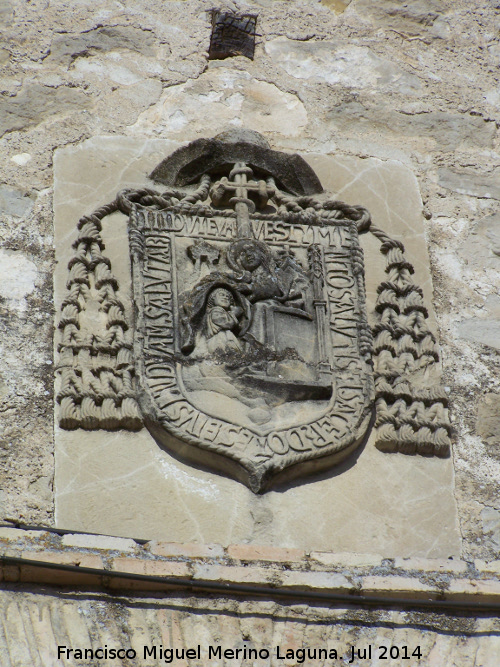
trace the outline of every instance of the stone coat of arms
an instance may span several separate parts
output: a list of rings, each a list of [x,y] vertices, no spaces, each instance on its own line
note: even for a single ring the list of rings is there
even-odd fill
[[[258,133],[241,131],[195,141],[175,152],[156,168],[150,178],[164,190],[122,190],[113,203],[81,219],[61,317],[59,420],[63,428],[149,429],[161,446],[187,461],[214,469],[240,480],[259,493],[272,484],[337,464],[364,443],[376,416],[381,450],[444,456],[449,452],[449,428],[444,391],[421,380],[426,369],[437,360],[435,340],[426,326],[421,290],[411,282],[412,267],[404,259],[402,245],[371,225],[369,212],[328,198],[311,168],[301,157],[275,152]],[[100,237],[101,219],[116,209],[128,214],[134,313],[126,313]],[[368,324],[365,299],[365,272],[359,235],[370,230],[381,240],[389,277],[380,287],[377,310],[381,318],[372,330]],[[107,317],[106,333],[98,336],[79,324],[91,305]]]

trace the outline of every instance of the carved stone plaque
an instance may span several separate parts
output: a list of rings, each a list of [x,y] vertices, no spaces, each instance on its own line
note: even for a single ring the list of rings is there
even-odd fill
[[[275,483],[338,464],[365,441],[377,409],[378,447],[381,451],[444,456],[450,452],[446,395],[432,376],[438,358],[435,338],[428,328],[422,290],[411,281],[413,267],[405,259],[403,245],[372,224],[368,210],[328,198],[311,168],[302,158],[273,151],[258,133],[239,131],[196,141],[176,151],[157,166],[150,177],[167,190],[146,188],[121,191],[113,202],[80,219],[61,314],[59,422],[64,429],[148,429],[160,445],[181,459],[240,480],[258,493]],[[100,235],[102,219],[116,210],[127,214],[134,313],[127,313]],[[380,284],[375,309],[379,320],[371,330],[367,320],[363,253],[358,236],[369,231],[380,241],[388,279]]]
[[[170,541],[230,544],[243,542],[308,549],[441,557],[460,552],[451,461],[437,457],[446,455],[446,413],[433,335],[436,329],[432,307],[432,285],[420,211],[422,204],[414,175],[398,162],[306,153],[302,158],[270,149],[253,134],[244,141],[200,140],[182,146],[169,140],[103,136],[57,151],[55,158],[55,302],[57,309],[56,355],[55,485],[57,526],[68,529]],[[133,214],[136,209],[152,218],[206,219],[205,236],[157,230],[174,236],[175,262],[183,260],[183,276],[196,276],[195,285],[214,271],[240,277],[241,271],[226,251],[238,238],[238,215],[232,193],[215,192],[215,186],[226,178],[231,189],[237,177],[229,175],[237,161],[252,169],[246,178],[276,190],[262,209],[250,183],[252,239],[269,247],[271,264],[285,289],[294,282],[302,289],[303,277],[294,264],[295,281],[285,278],[281,251],[290,251],[311,284],[308,248],[300,246],[301,228],[307,230],[309,242],[327,252],[327,242],[340,220],[355,222],[364,255],[367,313],[373,336],[371,361],[365,365],[375,384],[375,398],[370,402],[377,419],[359,445],[337,465],[335,455],[295,463],[263,479],[258,496],[234,477],[249,483],[250,473],[224,453],[210,451],[173,435],[165,424],[152,420],[141,369],[145,364],[135,297],[140,295],[130,266],[141,266],[128,231],[138,226]],[[222,313],[211,303],[213,327],[227,326],[239,343],[246,344],[244,309],[230,288],[230,305],[222,298]],[[181,332],[174,362],[183,370],[198,363],[195,351],[181,350]],[[288,397],[290,407],[317,405],[327,398]],[[254,300],[244,287],[237,292],[256,309],[267,310],[266,300]],[[173,282],[172,298],[178,300],[193,287]],[[225,419],[210,415],[205,404],[200,411],[239,430],[235,415]],[[204,343],[200,323],[195,316],[191,331]],[[226,308],[241,308],[233,327]],[[231,221],[237,232],[224,232],[221,221]],[[311,321],[300,315],[293,319],[309,329]],[[233,279],[239,287],[257,282]],[[369,331],[359,337],[369,348]],[[173,314],[177,322],[182,315],[175,304]],[[260,385],[251,389],[270,396]],[[329,194],[323,193],[314,171]],[[270,405],[269,413],[283,408]],[[318,217],[329,222],[315,224]],[[332,466],[314,473],[322,465]]]

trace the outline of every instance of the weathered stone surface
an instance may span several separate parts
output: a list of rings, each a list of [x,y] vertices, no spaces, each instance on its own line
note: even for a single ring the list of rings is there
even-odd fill
[[[460,337],[475,343],[488,346],[493,348],[500,349],[500,323],[496,317],[494,320],[488,320],[473,318],[473,319],[464,321],[459,324],[457,330]]]
[[[363,466],[357,465],[337,478],[320,480],[279,493],[270,492],[261,500],[239,484],[181,464],[160,451],[145,431],[137,435],[96,433],[88,443],[69,432],[58,433],[56,488],[57,498],[56,525],[126,536],[183,541],[217,542],[225,545],[246,540],[255,543],[297,548],[332,549],[342,551],[378,551],[386,556],[397,555],[447,556],[458,553],[458,537],[454,522],[454,509],[446,478],[451,472],[449,462],[389,457],[374,450],[372,442],[367,445]],[[378,498],[376,514],[363,509],[364,498]],[[391,524],[400,526],[396,534],[382,525],[386,514],[391,516]],[[309,518],[312,506],[317,517],[317,526],[311,526]],[[426,502],[417,501],[422,488],[426,488]],[[385,470],[383,479],[376,480],[377,470]],[[384,481],[388,478],[393,481],[390,493]],[[219,511],[221,504],[230,508],[230,513]],[[351,518],[346,525],[343,518],[347,512]],[[438,535],[433,529],[435,521],[439,524]],[[101,512],[103,504],[107,507],[106,515]]]
[[[496,548],[500,550],[500,510],[493,507],[485,507],[481,513],[481,520],[482,518],[484,532],[489,535],[490,540],[491,540]]]
[[[0,4],[0,17],[3,24],[7,26],[11,24],[13,16],[14,11],[13,4],[8,0],[3,0]]]
[[[247,72],[220,65],[217,61],[213,61],[206,72],[196,80],[191,79],[184,83],[166,90],[155,107],[141,114],[133,129],[136,135],[155,136],[168,134],[171,138],[182,137],[187,130],[192,138],[215,135],[226,125],[243,126],[263,132],[278,132],[287,136],[296,136],[307,124],[307,114],[303,105],[298,97],[279,89],[276,85],[255,79]]]
[[[460,248],[460,256],[468,265],[472,264],[476,270],[486,270],[491,269],[500,271],[500,214],[494,214],[481,219],[475,224],[467,238],[462,244]]]
[[[14,599],[10,590],[4,591],[0,595],[4,632],[0,637],[0,651],[6,665],[44,667],[61,664],[78,667],[83,662],[64,651],[61,661],[57,659],[57,647],[97,649],[101,647],[134,651],[136,656],[129,664],[144,662],[154,667],[166,664],[164,657],[160,658],[159,649],[195,649],[200,644],[202,665],[214,662],[213,653],[209,660],[209,645],[216,650],[255,649],[269,651],[269,658],[253,661],[260,667],[278,667],[293,661],[278,659],[277,646],[282,656],[292,648],[296,660],[308,662],[307,648],[337,651],[337,661],[347,662],[352,659],[352,647],[380,652],[379,646],[407,646],[410,654],[418,645],[421,656],[417,663],[423,667],[446,664],[452,667],[473,667],[475,661],[485,667],[496,667],[500,644],[497,634],[499,625],[493,617],[483,621],[465,617],[452,617],[444,622],[438,614],[430,627],[422,613],[336,610],[318,606],[308,608],[304,605],[284,606],[262,602],[236,604],[222,600],[191,599],[189,603],[195,613],[186,613],[186,599],[169,596],[168,601],[135,596],[131,598],[94,594],[75,593],[71,601],[49,588],[30,591],[20,587]],[[200,664],[198,659],[176,660],[187,667]],[[118,660],[100,658],[99,663],[105,667],[112,667]],[[258,622],[251,618],[250,608],[258,614]],[[156,645],[156,658],[149,652]],[[148,647],[149,657],[144,655],[144,646]]]
[[[463,194],[490,199],[500,199],[500,190],[498,174],[487,176],[479,176],[469,172],[458,172],[454,170],[446,168],[441,168],[438,173],[439,175],[439,184],[446,188],[458,193]]]
[[[65,66],[69,66],[78,58],[87,58],[96,53],[103,53],[113,51],[127,50],[140,53],[146,57],[155,56],[155,40],[151,32],[129,25],[105,26],[93,29],[82,34],[64,35],[55,35],[50,47],[49,60],[53,60]]]
[[[339,13],[342,13],[349,5],[352,0],[321,0],[322,4]]]
[[[92,536],[83,534],[66,534],[62,536],[61,542],[63,547],[72,547],[81,548],[79,547],[111,551],[131,551],[136,547],[136,543],[130,539],[126,539],[101,535],[96,535]]]
[[[325,41],[313,42],[292,41],[286,38],[279,38],[265,43],[266,51],[274,61],[281,65],[291,76],[314,83],[327,83],[331,85],[341,85],[353,89],[368,89],[372,92],[396,92],[408,95],[418,95],[421,91],[422,85],[418,77],[413,74],[407,73],[392,62],[381,58],[368,48],[364,47]]]
[[[485,300],[484,307],[486,317],[477,318],[473,318],[459,322],[457,328],[457,332],[460,337],[464,339],[494,348],[500,349],[500,297],[496,295],[491,295]]]
[[[408,571],[429,572],[438,572],[453,573],[463,575],[467,572],[467,563],[460,560],[449,559],[445,560],[412,558],[396,558],[394,561],[394,568],[401,568]]]
[[[487,562],[483,560],[474,560],[474,566],[477,571],[481,573],[491,574],[496,575],[500,575],[500,561],[495,561]]]
[[[423,234],[421,213],[422,203],[417,182],[411,171],[397,161],[370,159],[361,159],[348,156],[337,158],[313,154],[307,157],[326,189],[339,199],[351,203],[357,202],[369,210],[374,224],[383,228],[388,235],[404,243],[415,269],[415,280],[422,288],[428,302],[431,301],[432,288],[429,274],[426,270],[428,255]],[[367,276],[367,290],[369,309],[374,308],[376,296],[376,286],[383,281],[385,275],[385,266],[378,251],[378,242],[368,234],[362,237],[363,246],[374,257],[370,261]],[[389,195],[392,191],[401,193],[405,192],[404,196]],[[330,166],[330,160],[335,160],[335,169]],[[430,317],[432,321],[433,316],[431,307]]]
[[[34,207],[27,217],[0,216],[0,337],[1,341],[0,398],[0,515],[5,518],[16,516],[27,522],[50,521],[53,505],[52,489],[53,465],[51,448],[52,428],[47,420],[47,414],[52,411],[51,401],[53,368],[51,346],[34,346],[32,340],[49,341],[52,337],[52,285],[47,276],[52,266],[51,246],[52,242],[51,230],[52,218],[47,205],[49,198],[45,192],[37,197],[35,203],[29,198],[29,205]],[[36,232],[32,221],[35,217],[37,221]]]
[[[7,132],[19,130],[38,124],[49,117],[58,116],[63,117],[69,113],[79,110],[88,106],[88,101],[83,91],[63,86],[54,89],[34,83],[29,84],[13,98],[0,99],[0,137]]]
[[[477,423],[476,430],[478,434],[483,440],[493,456],[500,457],[500,394],[496,393],[487,393],[480,401],[478,406]]]
[[[251,545],[230,545],[227,549],[227,553],[230,558],[234,558],[243,561],[265,561],[280,562],[301,561],[305,555],[304,551],[297,549],[284,549],[269,547],[265,548]]]
[[[31,154],[27,153],[20,153],[16,155],[14,155],[10,158],[12,162],[20,166],[25,166],[32,158]]]
[[[481,145],[488,149],[493,146],[496,130],[494,124],[475,116],[453,112],[412,109],[405,104],[401,109],[396,110],[382,106],[371,108],[353,100],[339,105],[327,112],[327,119],[335,125],[340,132],[358,135],[367,135],[374,140],[380,140],[380,133],[389,141],[400,144],[402,135],[413,149],[423,153],[438,148],[446,151],[469,148],[473,145]],[[458,192],[457,188],[465,185],[466,181],[443,167],[439,172],[445,180],[441,184]]]
[[[35,290],[35,282],[38,276],[38,272],[35,264],[24,255],[19,252],[0,249],[0,271],[3,275],[3,279],[0,283],[0,295],[5,299],[15,302],[15,308],[19,311],[24,311],[28,307],[24,298]]]
[[[348,559],[351,567],[377,567],[382,565],[383,558],[379,555],[371,554],[350,553],[347,557],[347,554],[340,552],[335,553],[329,552],[310,552],[310,559],[328,567],[343,567],[340,565]]]
[[[362,14],[366,13],[379,21],[386,23],[396,28],[415,31],[433,25],[440,15],[443,9],[442,4],[435,0],[417,0],[411,3],[401,3],[391,0],[383,2],[375,2],[373,3],[368,0],[359,0],[357,4],[357,8]]]
[[[208,658],[208,646],[232,649],[243,646],[269,649],[269,657],[261,663],[277,667],[284,662],[276,657],[279,644],[282,656],[288,648],[337,649],[337,659],[352,660],[352,646],[378,645],[420,647],[419,665],[433,666],[437,656],[458,667],[473,666],[468,651],[481,655],[482,664],[495,666],[497,643],[490,647],[483,639],[498,631],[498,620],[492,615],[476,619],[473,615],[433,614],[432,630],[427,630],[429,614],[424,611],[391,611],[389,599],[418,600],[442,599],[476,603],[482,599],[495,603],[500,595],[498,561],[488,563],[476,561],[477,579],[469,578],[474,564],[447,560],[397,559],[393,562],[361,554],[311,554],[310,558],[301,551],[234,545],[225,551],[192,544],[180,545],[136,544],[133,550],[130,541],[98,535],[66,535],[41,531],[1,528],[2,548],[11,556],[21,557],[20,565],[3,565],[0,570],[3,586],[0,601],[3,623],[0,635],[0,653],[7,664],[22,667],[29,663],[41,667],[57,663],[57,646],[70,649],[133,648],[142,660],[145,646],[157,645],[157,657],[149,655],[148,664],[165,664],[165,656],[159,659],[159,647],[183,649],[200,644],[202,659]],[[187,598],[180,593],[193,576],[204,582],[227,586],[271,586],[279,594],[281,588],[293,589],[298,594],[359,594],[388,598],[389,608],[377,609],[332,607],[325,604],[280,604],[271,592],[268,601],[246,601],[239,596],[234,599],[212,596],[208,602],[202,595]],[[165,604],[164,583],[102,576],[105,559],[108,572],[164,577],[181,585]],[[63,596],[50,586],[92,586],[93,592],[72,593]],[[61,660],[68,665],[82,663],[66,651]],[[391,624],[390,635],[374,631],[382,622]],[[94,587],[103,583],[112,591],[101,597]],[[56,566],[49,570],[28,564],[32,560]],[[111,595],[116,586],[121,588],[119,600]],[[56,565],[76,567],[73,571],[58,570]],[[80,568],[90,568],[90,574],[80,573]],[[325,639],[325,626],[332,631]],[[106,665],[117,661],[98,660]],[[145,597],[150,589],[156,596]],[[284,627],[278,619],[286,616]],[[301,636],[299,627],[308,629]]]
[[[109,115],[110,121],[119,122],[124,125],[130,125],[134,123],[142,112],[153,104],[159,99],[162,92],[162,85],[158,80],[148,78],[120,87],[116,90],[112,91],[105,101],[99,103],[100,110],[103,114]]]
[[[33,205],[33,201],[21,191],[4,186],[0,186],[0,211],[10,216],[21,217],[28,214]]]

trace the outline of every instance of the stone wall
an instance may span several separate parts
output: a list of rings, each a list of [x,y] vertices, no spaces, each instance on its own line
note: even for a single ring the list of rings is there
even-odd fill
[[[288,607],[272,602],[246,602],[172,597],[167,600],[138,594],[114,597],[98,592],[85,593],[79,592],[66,597],[53,588],[33,586],[31,591],[8,587],[0,593],[0,608],[4,617],[0,653],[4,665],[43,667],[75,667],[92,664],[108,667],[119,664],[125,667],[161,667],[170,656],[166,653],[160,658],[160,648],[176,647],[179,654],[200,644],[202,660],[174,659],[173,665],[254,665],[258,667],[290,667],[294,665],[349,664],[354,650],[373,657],[388,654],[391,647],[398,647],[401,657],[406,646],[410,654],[419,649],[423,657],[421,661],[386,659],[383,664],[394,667],[404,664],[497,667],[499,644],[497,624],[488,619],[474,619],[463,617],[443,619],[416,612],[402,612],[331,609],[321,606],[296,605]],[[86,647],[133,650],[137,658],[101,660],[97,662],[82,662],[63,649],[57,661],[58,647],[78,649]],[[325,650],[338,658],[327,662],[301,655],[304,646]],[[257,650],[268,649],[271,658],[242,662],[243,648]],[[231,652],[228,659],[208,659],[209,647]],[[373,665],[368,657],[354,665]],[[232,659],[237,649],[241,651],[238,659]],[[151,657],[156,646],[156,659]],[[148,658],[143,659],[145,646]],[[288,654],[288,659],[277,659]]]
[[[258,13],[258,36],[254,62],[242,57],[209,62],[210,0],[111,2],[45,0],[0,0],[0,21],[4,38],[0,50],[0,146],[3,154],[0,188],[0,520],[49,525],[53,522],[53,312],[52,165],[55,150],[99,135],[170,139],[180,142],[214,134],[226,126],[255,128],[281,149],[398,161],[415,173],[423,197],[426,235],[431,260],[436,318],[455,431],[453,461],[463,560],[491,560],[500,556],[500,360],[500,228],[499,143],[500,85],[498,76],[500,15],[497,2],[457,0],[359,0],[220,2],[220,8]],[[452,633],[436,641],[431,628],[422,630],[431,643],[435,664],[452,664],[446,656],[458,651]],[[265,610],[262,631],[299,636],[305,627],[301,621],[269,620],[275,608]],[[382,617],[366,617],[363,632],[384,634]],[[455,664],[473,664],[477,639],[467,642],[467,658]],[[354,632],[351,618],[328,632]],[[315,620],[310,631],[321,633],[326,626]],[[235,622],[245,639],[247,619]],[[20,605],[31,593],[18,592]],[[326,639],[341,642],[335,633]]]
[[[369,664],[405,665],[473,667],[497,667],[499,644],[500,562],[387,558],[372,554],[347,554],[233,545],[224,550],[220,545],[180,544],[155,541],[140,544],[131,539],[0,527],[0,546],[9,559],[0,567],[1,594],[0,656],[2,667],[70,667],[80,665],[151,667],[168,663],[168,653],[160,654],[160,649],[179,651],[172,664],[187,666],[250,665],[257,667],[292,667],[296,665]],[[127,659],[80,660],[76,650],[105,648],[130,652]],[[256,659],[234,652],[245,648],[264,652]],[[194,647],[195,655],[181,654]],[[318,652],[327,649],[328,660]],[[213,651],[229,651],[223,656]]]

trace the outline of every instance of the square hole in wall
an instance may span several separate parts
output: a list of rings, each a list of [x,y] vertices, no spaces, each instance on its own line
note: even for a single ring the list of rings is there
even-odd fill
[[[209,53],[209,59],[223,59],[229,57],[243,55],[253,60],[254,57],[257,15],[249,14],[238,15],[230,12],[226,12],[212,11],[212,30]]]

